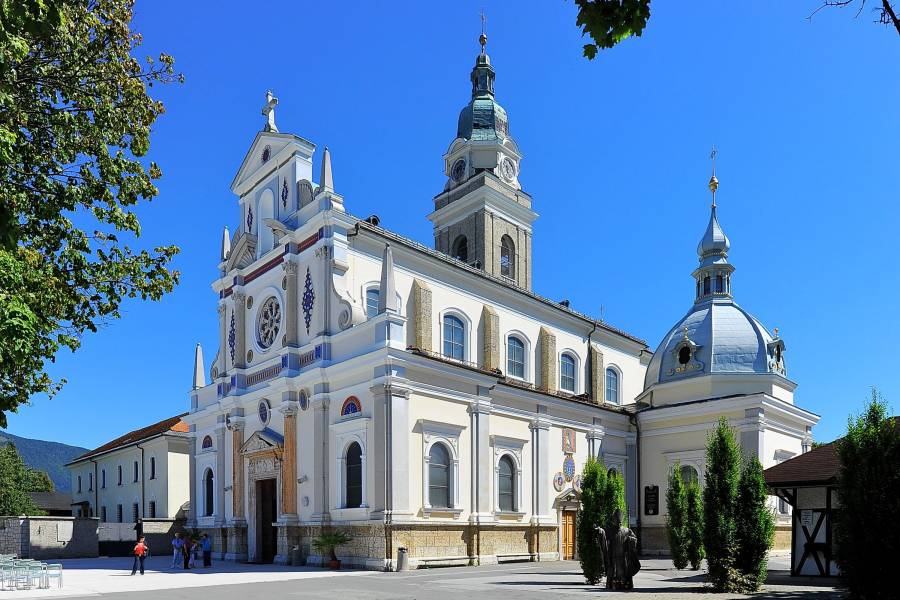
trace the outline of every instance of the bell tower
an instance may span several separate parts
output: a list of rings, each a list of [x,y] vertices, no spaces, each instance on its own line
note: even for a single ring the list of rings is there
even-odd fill
[[[507,112],[496,101],[494,95],[495,71],[486,52],[487,36],[482,32],[480,39],[481,48],[470,76],[472,88],[471,99],[459,115],[457,135],[444,156],[444,170],[447,180],[443,192],[434,197],[434,211],[428,217],[434,226],[435,246],[437,250],[525,289],[532,288],[532,223],[538,216],[532,209],[532,198],[520,188],[519,178],[521,155],[516,144],[510,135]]]

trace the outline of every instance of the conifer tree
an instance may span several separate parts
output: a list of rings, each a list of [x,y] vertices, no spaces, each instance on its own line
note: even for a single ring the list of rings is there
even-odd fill
[[[735,514],[736,524],[736,549],[735,566],[745,576],[749,591],[756,591],[765,580],[767,569],[767,554],[773,542],[775,525],[773,513],[766,503],[767,494],[762,465],[755,455],[745,459],[740,477]]]
[[[841,510],[837,511],[834,532],[838,563],[852,598],[863,600],[884,600],[897,597],[897,558],[900,554],[900,436],[900,421],[889,416],[888,406],[873,387],[871,400],[863,413],[849,419],[847,436],[837,442],[837,450],[841,465],[838,486],[839,503]]]
[[[625,500],[624,482],[621,476],[617,471],[612,473],[607,473],[606,482],[606,489],[603,500],[603,519],[604,527],[609,530],[615,530],[621,525],[627,525],[627,510]],[[616,509],[622,510],[622,523],[616,523],[614,516]]]
[[[580,562],[585,580],[592,585],[597,585],[606,571],[605,563],[599,540],[598,526],[606,526],[605,505],[607,494],[607,479],[605,466],[602,462],[590,457],[584,467],[582,474],[582,481],[581,502],[576,518],[577,534],[576,538]]]
[[[685,569],[688,563],[686,526],[687,516],[687,509],[685,489],[681,473],[680,463],[676,463],[669,475],[666,496],[666,506],[667,510],[666,523],[668,542],[673,563],[676,569]]]
[[[706,457],[705,486],[703,492],[704,518],[704,546],[707,554],[708,568],[707,581],[717,591],[724,592],[741,591],[740,574],[735,568],[736,540],[735,505],[740,474],[740,452],[732,430],[726,418],[721,417],[717,426],[708,439]]]
[[[0,448],[0,515],[39,515],[43,514],[33,502],[28,494],[30,482],[29,469],[25,464],[13,443],[10,442]]]
[[[686,532],[687,552],[687,557],[693,570],[699,570],[705,555],[703,543],[703,506],[700,485],[696,482],[690,482],[686,490],[686,511],[687,515],[685,528]]]

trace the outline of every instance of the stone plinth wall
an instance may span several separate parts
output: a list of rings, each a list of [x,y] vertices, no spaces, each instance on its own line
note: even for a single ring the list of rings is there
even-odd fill
[[[0,554],[11,554],[22,557],[27,556],[28,548],[28,531],[27,524],[24,517],[0,517]]]
[[[792,530],[790,524],[780,524],[776,526],[775,531],[774,542],[772,550],[791,550]]]
[[[653,556],[670,556],[670,554],[666,532],[666,527],[643,527],[638,535],[641,542],[641,550],[644,555]],[[776,526],[774,540],[772,550],[775,551],[789,550],[791,543],[791,526],[780,524]]]
[[[24,516],[20,517],[0,517],[0,554],[15,554],[20,557],[38,560],[50,559],[98,557],[98,538],[97,531],[98,519],[94,518]]]

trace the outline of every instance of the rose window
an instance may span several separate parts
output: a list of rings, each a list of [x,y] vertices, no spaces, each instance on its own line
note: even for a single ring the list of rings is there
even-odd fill
[[[273,344],[277,337],[280,328],[281,318],[281,308],[277,300],[274,296],[268,298],[262,305],[259,310],[258,323],[258,338],[260,346],[264,348],[269,348]]]

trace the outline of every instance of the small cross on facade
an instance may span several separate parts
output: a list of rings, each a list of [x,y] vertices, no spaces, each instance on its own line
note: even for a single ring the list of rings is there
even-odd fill
[[[266,104],[263,108],[261,114],[267,117],[267,122],[264,128],[264,131],[277,133],[278,131],[275,122],[275,108],[278,103],[278,99],[274,97],[271,90],[267,90],[266,95]]]

